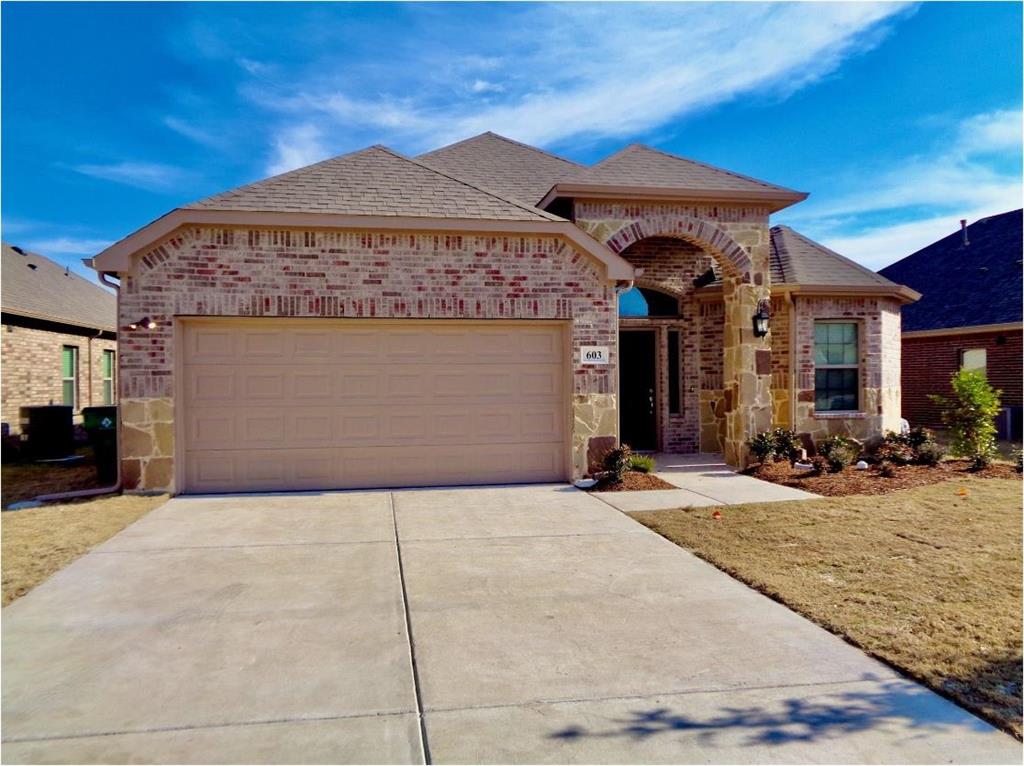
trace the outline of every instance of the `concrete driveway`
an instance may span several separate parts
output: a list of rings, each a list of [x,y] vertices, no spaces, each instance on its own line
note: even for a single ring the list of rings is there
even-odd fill
[[[82,558],[3,611],[3,760],[7,762],[466,763],[487,762],[1007,762],[1020,762],[1020,744],[652,533],[593,497],[562,485],[174,499]]]

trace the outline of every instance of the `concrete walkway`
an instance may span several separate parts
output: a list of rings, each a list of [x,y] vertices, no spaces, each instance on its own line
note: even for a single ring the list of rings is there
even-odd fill
[[[808,492],[768,482],[738,473],[726,463],[721,455],[713,454],[682,455],[656,454],[656,476],[680,489],[630,492],[594,493],[612,507],[625,512],[766,502],[811,499],[819,496]]]
[[[173,499],[3,610],[3,757],[5,762],[336,763],[511,763],[1021,762],[1020,744],[582,492],[563,485]]]

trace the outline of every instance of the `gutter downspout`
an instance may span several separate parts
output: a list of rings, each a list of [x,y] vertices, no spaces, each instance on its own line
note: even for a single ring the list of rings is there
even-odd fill
[[[116,480],[114,484],[106,487],[39,495],[32,499],[37,502],[45,502],[83,498],[116,493],[121,491],[122,487],[121,460],[120,456],[122,427],[120,400],[121,378],[119,369],[117,370],[116,379],[118,405],[117,410],[117,469]],[[120,285],[109,280],[104,272],[99,272],[99,278],[102,283],[114,289],[117,296],[119,320]],[[120,364],[120,352],[115,357]]]
[[[797,432],[797,392],[796,388],[797,382],[796,364],[797,356],[797,319],[796,294],[790,290],[788,294],[790,305],[789,350],[789,374],[790,378],[789,395],[790,427],[792,431]]]

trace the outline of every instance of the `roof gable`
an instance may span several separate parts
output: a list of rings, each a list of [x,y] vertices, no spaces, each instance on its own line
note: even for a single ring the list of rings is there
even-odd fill
[[[773,197],[795,201],[805,198],[806,194],[745,176],[704,163],[678,156],[640,144],[633,144],[592,166],[583,168],[559,180],[559,184],[570,188],[582,186],[589,187],[603,186],[667,192],[699,192],[705,196],[715,192],[730,196]]]
[[[291,212],[378,216],[399,216],[517,221],[559,220],[552,215],[455,178],[415,160],[407,158],[383,146],[374,146],[363,150],[336,157],[206,198],[184,206],[185,210],[207,210],[265,212]]]
[[[582,167],[575,162],[490,132],[485,133],[420,155],[417,159],[430,166],[480,186],[533,205],[537,203],[555,183]]]
[[[881,270],[880,274],[909,286],[924,295],[919,302],[903,310],[903,331],[919,331],[1018,322],[1022,321],[1021,293],[1024,282],[1022,275],[1022,209],[980,219],[966,227],[968,244],[964,244],[962,231],[957,231]]]
[[[115,330],[117,325],[116,297],[110,292],[43,256],[2,243],[2,281],[0,287],[2,308],[3,312],[98,329]]]

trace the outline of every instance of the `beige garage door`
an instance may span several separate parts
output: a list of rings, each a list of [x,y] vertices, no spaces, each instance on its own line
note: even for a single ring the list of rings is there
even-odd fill
[[[565,364],[565,330],[562,324],[541,323],[437,321],[285,320],[242,319],[238,320],[184,320],[182,369],[184,486],[187,492],[248,491],[549,481],[567,478],[568,374]]]

